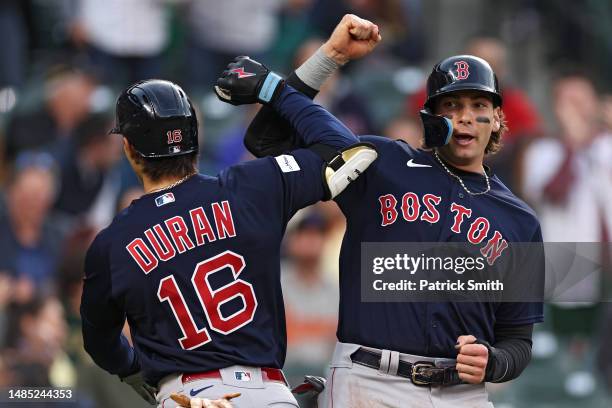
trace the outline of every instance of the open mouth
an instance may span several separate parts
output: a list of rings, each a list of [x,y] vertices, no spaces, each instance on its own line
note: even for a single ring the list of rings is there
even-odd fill
[[[466,146],[473,142],[472,141],[476,139],[474,136],[467,134],[458,133],[453,135],[453,139],[455,140],[457,144],[461,146]]]

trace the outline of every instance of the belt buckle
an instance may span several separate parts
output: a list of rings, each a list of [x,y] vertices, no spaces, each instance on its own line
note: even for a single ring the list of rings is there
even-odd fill
[[[432,368],[436,366],[433,363],[429,362],[419,362],[412,364],[411,377],[413,384],[418,385],[428,385],[432,383],[429,381],[425,381],[417,379],[417,377],[420,373],[420,369],[425,368]]]

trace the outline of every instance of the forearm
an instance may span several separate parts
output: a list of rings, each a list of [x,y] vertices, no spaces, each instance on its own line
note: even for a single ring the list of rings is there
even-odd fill
[[[496,330],[497,340],[489,350],[490,354],[486,370],[485,381],[498,383],[509,381],[518,377],[527,366],[531,359],[531,334],[533,329],[533,325],[514,327]]]
[[[269,155],[277,155],[287,151],[306,146],[304,142],[287,121],[282,118],[272,107],[264,105],[254,117],[246,131],[244,142],[248,150],[257,157],[263,157]],[[320,49],[295,71],[287,77],[286,83],[310,99],[314,99],[323,83],[330,76],[339,65],[329,58]]]
[[[313,103],[313,102],[290,86],[285,86],[276,98],[272,106],[281,117],[288,121],[306,146],[321,143],[336,149],[340,149],[359,142],[354,134],[336,118],[320,106]]]

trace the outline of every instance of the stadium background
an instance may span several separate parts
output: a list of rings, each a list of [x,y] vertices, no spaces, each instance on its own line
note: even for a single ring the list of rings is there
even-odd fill
[[[546,304],[546,322],[535,330],[532,363],[518,380],[490,387],[496,407],[611,407],[612,371],[612,308],[600,296],[610,280],[609,243],[612,222],[612,4],[607,0],[521,0],[515,1],[449,0],[1,0],[0,5],[0,223],[0,387],[29,386],[71,387],[78,393],[78,407],[127,407],[146,406],[133,391],[96,367],[82,349],[78,309],[84,252],[93,236],[111,220],[116,211],[142,193],[121,153],[120,138],[107,135],[117,92],[135,79],[158,77],[174,80],[184,87],[198,107],[201,124],[200,170],[212,174],[224,167],[249,158],[242,144],[242,135],[255,109],[250,107],[235,108],[218,102],[210,90],[214,80],[232,56],[248,54],[284,74],[316,48],[346,11],[378,23],[384,40],[371,57],[350,63],[327,84],[318,99],[358,134],[381,134],[418,144],[420,129],[416,113],[423,100],[423,82],[432,64],[445,56],[466,52],[480,54],[491,62],[500,77],[510,129],[503,152],[490,159],[498,175],[539,213],[546,241],[601,242],[605,268],[583,289],[591,301],[578,304]],[[283,281],[288,323],[288,353],[286,371],[293,382],[304,373],[323,374],[335,340],[337,292],[337,253],[345,221],[334,204],[313,206],[295,218],[284,242]]]

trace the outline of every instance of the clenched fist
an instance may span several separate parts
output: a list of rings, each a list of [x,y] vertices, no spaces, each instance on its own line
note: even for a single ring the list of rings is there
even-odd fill
[[[344,64],[350,60],[359,58],[371,52],[382,39],[377,25],[367,20],[361,18],[352,14],[348,14],[344,16],[322,48],[326,55],[340,65]]]
[[[484,381],[488,359],[488,350],[486,346],[482,344],[473,344],[478,340],[472,335],[464,335],[458,337],[456,346],[455,347],[458,351],[456,369],[461,379],[466,382],[474,384],[482,383]]]

